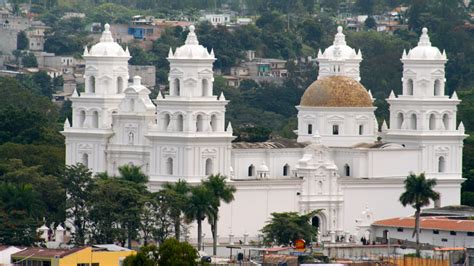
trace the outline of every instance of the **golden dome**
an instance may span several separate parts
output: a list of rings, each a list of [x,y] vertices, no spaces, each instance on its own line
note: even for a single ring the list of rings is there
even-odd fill
[[[310,107],[372,107],[372,98],[362,84],[352,78],[344,76],[328,76],[315,81],[307,88],[301,99],[300,105]]]

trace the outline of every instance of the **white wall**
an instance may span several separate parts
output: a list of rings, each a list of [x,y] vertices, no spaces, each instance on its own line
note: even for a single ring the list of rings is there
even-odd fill
[[[253,181],[235,181],[231,183],[238,189],[234,196],[235,200],[231,203],[222,205],[220,209],[220,218],[218,227],[218,231],[221,239],[227,239],[230,232],[234,234],[236,239],[242,239],[245,232],[249,234],[249,239],[256,239],[272,212],[285,212],[298,211],[298,197],[297,192],[300,190],[301,179],[295,179],[293,180],[275,180]],[[211,235],[209,225],[202,226],[206,233],[206,238]],[[190,232],[195,235],[194,230]]]
[[[251,177],[248,176],[248,167],[253,164],[256,169],[264,162],[270,170],[268,176],[270,179],[281,178],[290,178],[292,170],[296,170],[296,165],[299,159],[301,159],[303,153],[303,149],[297,148],[291,149],[232,149],[232,165],[234,172],[234,179],[253,179],[257,176]],[[286,163],[290,166],[289,176],[283,177],[283,168]]]
[[[0,251],[0,265],[10,265],[11,263],[11,255],[18,252],[22,250],[22,249],[12,246]]]
[[[365,179],[353,180],[345,178],[341,180],[344,202],[344,230],[351,232],[355,232],[355,220],[359,217],[367,205],[374,215],[374,220],[389,219],[387,218],[410,216],[414,214],[414,210],[410,206],[404,207],[400,204],[399,199],[404,190],[404,186],[403,182],[405,178],[381,179]],[[441,206],[456,205],[460,205],[460,182],[463,180],[438,180],[438,184],[434,189],[441,194]],[[433,201],[429,206],[434,207]]]

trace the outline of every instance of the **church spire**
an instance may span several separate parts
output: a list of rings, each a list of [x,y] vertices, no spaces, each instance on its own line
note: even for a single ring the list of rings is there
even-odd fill
[[[110,26],[107,22],[104,26],[104,30],[100,39],[100,42],[114,42],[111,31],[110,30]]]
[[[428,34],[428,30],[425,26],[422,30],[422,35],[420,37],[418,44],[418,46],[431,46],[431,43]]]
[[[337,29],[337,34],[335,36],[334,43],[332,43],[336,46],[339,45],[344,46],[342,45],[346,45],[345,36],[343,33],[343,29],[342,26],[338,26]]]
[[[199,43],[197,37],[195,33],[195,27],[194,25],[190,25],[189,28],[189,32],[187,36],[187,38],[185,42],[186,45],[199,45]]]

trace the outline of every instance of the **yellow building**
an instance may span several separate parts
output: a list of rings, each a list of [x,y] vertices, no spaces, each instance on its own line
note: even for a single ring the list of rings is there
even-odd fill
[[[115,246],[116,245],[98,245],[98,246],[67,249],[52,249],[32,247],[11,255],[14,265],[23,266],[117,266],[122,265],[123,260],[129,255],[137,253],[135,251]]]

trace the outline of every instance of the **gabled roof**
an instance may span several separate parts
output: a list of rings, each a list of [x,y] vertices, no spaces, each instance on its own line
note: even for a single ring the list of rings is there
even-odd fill
[[[459,231],[474,232],[474,220],[450,219],[446,217],[435,217],[420,217],[420,229],[428,229],[450,231]],[[415,217],[398,217],[394,218],[376,221],[371,225],[376,226],[389,227],[400,228],[414,228],[415,224]]]
[[[69,255],[86,248],[87,247],[83,247],[68,249],[53,249],[34,247],[30,247],[22,251],[12,254],[12,257],[31,257],[36,258],[34,257],[49,258],[62,258],[68,255]]]

